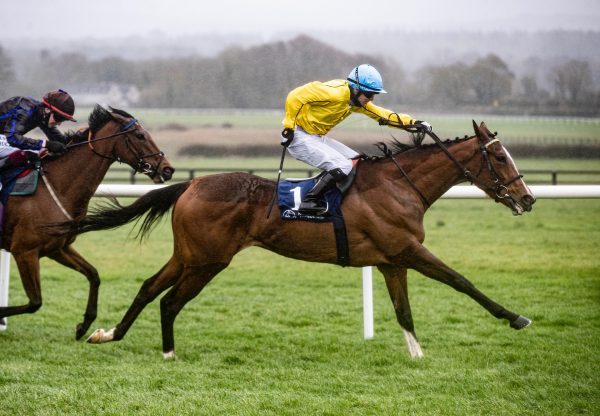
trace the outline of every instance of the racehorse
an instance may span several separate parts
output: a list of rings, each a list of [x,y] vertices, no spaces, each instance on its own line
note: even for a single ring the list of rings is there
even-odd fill
[[[495,317],[508,320],[512,328],[521,329],[532,323],[529,319],[508,310],[486,296],[464,277],[446,265],[423,246],[424,236],[423,218],[427,208],[453,186],[469,180],[492,198],[510,208],[515,216],[530,211],[535,200],[506,149],[482,122],[479,126],[473,121],[475,136],[443,142],[435,135],[436,143],[403,149],[397,141],[395,146],[379,145],[385,156],[376,157],[363,155],[358,164],[354,183],[343,200],[342,209],[346,224],[350,266],[376,265],[383,275],[400,325],[404,332],[409,352],[413,358],[423,356],[422,350],[416,338],[407,289],[407,269],[411,268],[470,296]],[[156,274],[145,281],[120,323],[108,331],[99,328],[87,340],[93,343],[115,341],[123,338],[143,308],[165,290],[171,288],[160,302],[163,354],[165,358],[174,357],[174,320],[186,303],[199,294],[214,276],[227,267],[235,254],[250,246],[259,246],[287,257],[314,262],[337,263],[336,242],[330,224],[283,220],[277,215],[267,216],[275,182],[245,173],[229,173],[202,177],[149,192],[127,207],[103,208],[81,220],[62,224],[64,232],[78,233],[113,228],[145,217],[139,233],[142,238],[159,218],[172,209],[172,228],[174,236],[174,251],[172,257]]]
[[[32,196],[11,196],[8,200],[5,213],[6,218],[1,247],[11,252],[17,264],[24,290],[28,298],[28,303],[20,306],[0,307],[0,319],[13,315],[36,312],[42,305],[42,298],[40,282],[40,257],[47,257],[67,267],[83,274],[89,282],[89,293],[83,321],[76,326],[76,339],[81,338],[95,319],[97,312],[98,289],[100,282],[98,271],[72,247],[75,237],[61,237],[44,232],[45,225],[68,219],[75,219],[85,216],[89,202],[113,161],[125,162],[138,172],[146,174],[157,184],[171,178],[174,170],[157,146],[151,136],[136,119],[123,110],[113,109],[108,110],[97,105],[89,115],[89,126],[79,134],[67,133],[72,142],[67,145],[68,152],[58,159],[42,158],[41,173],[43,179]]]

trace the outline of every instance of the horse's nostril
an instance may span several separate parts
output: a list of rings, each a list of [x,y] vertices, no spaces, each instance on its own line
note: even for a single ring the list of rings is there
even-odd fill
[[[536,201],[536,200],[533,196],[528,194],[529,195],[525,195],[522,199],[524,203],[528,206],[529,206],[533,205]]]
[[[170,167],[167,167],[162,170],[162,175],[165,180],[167,180],[171,179],[174,172],[174,169]]]

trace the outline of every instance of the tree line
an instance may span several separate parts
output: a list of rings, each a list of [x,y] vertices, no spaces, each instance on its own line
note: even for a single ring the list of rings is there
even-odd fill
[[[363,54],[350,54],[307,36],[300,36],[288,41],[277,41],[245,49],[232,47],[212,58],[197,56],[135,60],[114,57],[92,60],[80,52],[65,53],[54,55],[48,50],[42,50],[28,58],[26,64],[17,66],[11,56],[0,46],[0,96],[25,95],[38,96],[45,91],[61,86],[73,93],[91,86],[110,83],[120,85],[134,86],[140,91],[136,106],[154,108],[283,108],[285,97],[290,90],[308,81],[344,78],[356,64],[368,62],[377,67],[384,77],[385,89],[391,93],[379,97],[377,102],[389,106],[418,106],[423,109],[456,111],[462,109],[501,113],[556,114],[597,116],[600,108],[600,90],[594,79],[590,63],[584,60],[570,59],[547,69],[543,80],[533,73],[517,78],[503,59],[495,54],[480,57],[469,63],[452,63],[425,66],[408,75],[400,64],[388,58]]]

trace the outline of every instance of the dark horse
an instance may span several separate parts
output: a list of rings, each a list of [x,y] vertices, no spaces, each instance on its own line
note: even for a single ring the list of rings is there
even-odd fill
[[[170,179],[174,171],[147,131],[127,112],[116,109],[107,110],[97,105],[89,116],[89,127],[80,134],[67,134],[74,141],[67,146],[68,152],[58,159],[42,159],[43,180],[34,194],[30,196],[11,196],[8,200],[5,213],[6,218],[1,247],[11,252],[17,264],[23,286],[29,301],[26,305],[0,307],[0,318],[37,311],[42,305],[39,258],[46,256],[63,265],[83,274],[89,282],[89,294],[83,322],[76,325],[76,339],[82,338],[96,317],[98,292],[100,281],[97,270],[82,257],[72,246],[74,236],[61,237],[44,232],[46,225],[70,219],[77,219],[85,216],[89,202],[112,163],[116,161],[125,162],[137,171],[149,175],[156,184]]]
[[[382,147],[386,154],[382,157],[364,157],[359,161],[355,181],[345,196],[342,209],[346,221],[350,266],[376,265],[383,274],[399,322],[404,331],[410,354],[414,357],[423,356],[415,334],[407,290],[407,269],[411,268],[470,296],[497,318],[506,319],[514,329],[520,329],[529,325],[531,321],[502,307],[480,292],[471,282],[438,259],[423,246],[424,237],[423,218],[427,208],[453,186],[468,179],[497,201],[507,206],[517,215],[530,210],[535,200],[506,149],[483,123],[478,127],[473,121],[476,136],[414,147],[407,150],[398,147],[393,150]],[[248,246],[259,246],[287,257],[314,262],[337,263],[336,241],[330,224],[281,220],[276,214],[268,217],[267,213],[275,185],[272,181],[241,172],[207,176],[149,192],[129,206],[102,209],[80,221],[69,222],[69,232],[79,233],[116,227],[146,216],[140,230],[141,237],[150,230],[153,223],[173,207],[172,226],[174,237],[174,253],[159,272],[144,282],[129,309],[116,327],[106,331],[99,329],[88,338],[88,342],[99,343],[122,339],[144,307],[166,289],[171,288],[160,302],[163,352],[166,359],[174,356],[174,320],[186,303],[199,294],[215,275],[227,267],[235,254]]]

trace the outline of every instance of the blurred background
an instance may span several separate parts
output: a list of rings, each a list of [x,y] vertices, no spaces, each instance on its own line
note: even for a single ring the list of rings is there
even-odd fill
[[[432,122],[439,135],[451,137],[470,133],[470,119],[485,120],[515,147],[516,155],[600,159],[600,52],[600,3],[594,0],[572,0],[568,5],[558,0],[503,1],[440,0],[412,1],[383,0],[375,3],[354,0],[322,2],[311,0],[295,3],[274,0],[209,2],[140,0],[87,2],[25,0],[7,5],[0,50],[0,98],[19,94],[40,97],[49,89],[64,88],[76,98],[78,117],[84,120],[95,103],[126,109],[142,119],[147,127],[153,129],[173,156],[216,154],[254,155],[279,152],[276,143],[281,126],[285,97],[290,90],[309,81],[345,78],[354,65],[369,62],[381,71],[388,94],[377,96],[376,104]],[[350,144],[359,147],[390,136],[389,129],[384,132],[359,115],[339,126]],[[257,144],[254,150],[238,146],[240,141]]]
[[[8,5],[0,46],[0,97],[26,93],[37,97],[48,89],[63,87],[73,94],[80,105],[90,105],[98,101],[126,107],[177,108],[282,108],[287,91],[307,81],[344,78],[354,65],[369,61],[381,71],[389,94],[381,97],[382,104],[448,112],[467,111],[526,114],[597,116],[600,106],[600,3],[591,0],[562,1],[422,1],[380,1],[375,4],[356,0],[320,2],[312,0],[295,3],[267,0],[248,2],[227,0],[219,2],[112,0],[90,3],[85,2],[26,0]]]

